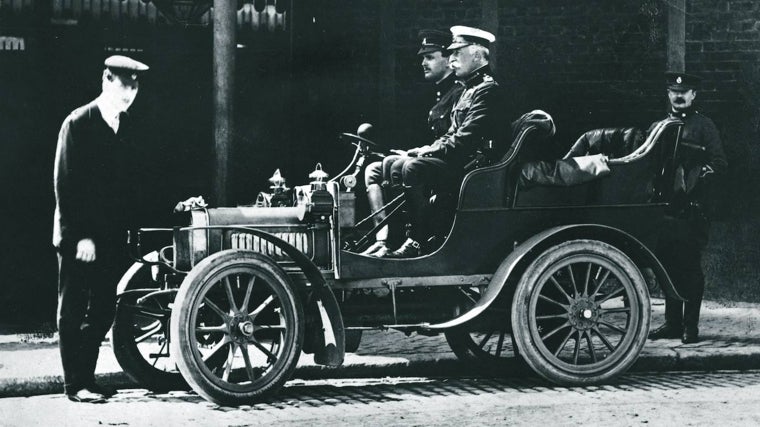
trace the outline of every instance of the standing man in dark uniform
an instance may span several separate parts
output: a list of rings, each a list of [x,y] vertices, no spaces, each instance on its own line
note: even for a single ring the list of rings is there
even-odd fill
[[[423,70],[425,80],[435,84],[435,104],[429,111],[427,122],[433,138],[438,138],[446,133],[450,125],[450,114],[453,106],[461,94],[464,88],[462,84],[456,81],[453,71],[448,65],[450,52],[446,48],[451,40],[451,33],[444,31],[427,29],[419,31],[418,35],[421,39],[421,46],[417,54],[422,57],[421,65]],[[388,192],[393,191],[390,187],[401,184],[401,169],[406,155],[402,151],[392,150],[398,154],[387,156],[383,161],[371,163],[365,171],[365,182],[370,208],[374,213],[384,206]],[[387,239],[389,231],[387,225],[376,233],[376,242],[362,254],[381,257],[388,253]],[[384,219],[385,215],[381,213],[375,216],[375,224],[380,223]]]
[[[692,74],[666,72],[670,109],[669,115],[684,122],[677,159],[672,210],[659,239],[657,253],[679,292],[687,299],[686,303],[666,297],[665,324],[649,333],[650,339],[681,338],[683,343],[698,343],[698,321],[704,289],[704,277],[701,266],[702,252],[707,242],[709,223],[706,210],[711,180],[727,168],[727,162],[718,131],[712,120],[696,111],[693,104],[700,79]]]
[[[125,242],[129,219],[130,197],[137,193],[132,175],[136,168],[127,113],[138,92],[140,73],[148,70],[148,66],[125,56],[111,56],[105,60],[101,95],[91,102],[73,111],[64,121],[59,134],[55,159],[54,182],[56,201],[53,242],[58,251],[59,267],[59,301],[58,314],[59,344],[64,374],[64,392],[70,400],[80,402],[101,402],[115,392],[95,384],[94,375],[100,345],[114,318],[116,298],[116,285],[129,264]]]
[[[461,26],[451,27],[452,43],[448,48],[451,52],[449,63],[457,78],[464,86],[464,91],[452,109],[451,118],[452,123],[446,134],[435,140],[432,144],[410,150],[406,153],[413,158],[404,163],[402,173],[405,198],[410,215],[410,236],[400,247],[386,256],[393,258],[405,258],[419,256],[425,251],[422,245],[430,235],[426,208],[428,201],[427,192],[431,189],[451,188],[458,185],[465,172],[466,167],[478,158],[478,153],[486,154],[486,161],[500,157],[507,148],[501,146],[510,131],[510,118],[504,115],[504,97],[501,89],[492,76],[489,64],[489,45],[496,40],[493,34],[476,28]]]

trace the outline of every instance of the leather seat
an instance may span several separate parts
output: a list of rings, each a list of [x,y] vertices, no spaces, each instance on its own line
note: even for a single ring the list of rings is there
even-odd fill
[[[568,152],[563,158],[566,159],[573,157],[601,154],[605,155],[611,158],[619,158],[631,153],[643,143],[645,139],[643,132],[637,128],[630,127],[626,128],[603,128],[591,130],[585,133],[576,141]]]

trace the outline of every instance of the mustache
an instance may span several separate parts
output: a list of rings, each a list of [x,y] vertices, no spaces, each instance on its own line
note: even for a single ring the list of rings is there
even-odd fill
[[[673,102],[676,103],[685,103],[685,98],[680,97],[676,97]]]

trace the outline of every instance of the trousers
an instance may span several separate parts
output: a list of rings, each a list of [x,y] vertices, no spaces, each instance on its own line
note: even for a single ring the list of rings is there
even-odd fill
[[[429,192],[431,191],[439,192],[444,189],[456,188],[463,175],[461,166],[451,164],[445,160],[433,157],[418,157],[407,160],[403,165],[402,176],[405,198],[408,208],[410,219],[410,228],[409,237],[418,242],[425,242],[430,236],[430,231]]]
[[[667,297],[665,314],[667,323],[677,328],[697,329],[705,285],[705,280],[701,264],[703,251],[707,241],[709,225],[704,217],[670,219],[660,236],[657,248],[657,255],[668,273],[676,289],[688,301],[684,302]]]
[[[116,290],[119,279],[129,264],[123,245],[96,243],[96,260],[90,263],[85,263],[75,259],[75,248],[65,245],[58,249],[59,272],[57,321],[59,332],[59,347],[64,375],[64,392],[73,393],[94,382],[94,374],[100,346],[113,321],[116,307]]]

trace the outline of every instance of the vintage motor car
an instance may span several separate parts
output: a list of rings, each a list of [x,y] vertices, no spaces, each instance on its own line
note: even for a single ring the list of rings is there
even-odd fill
[[[582,135],[564,158],[551,163],[534,158],[555,128],[548,114],[525,115],[504,155],[472,168],[452,192],[431,197],[440,245],[433,251],[417,258],[391,259],[361,255],[377,228],[368,225],[375,211],[358,221],[355,185],[366,159],[383,149],[361,132],[342,135],[357,148],[349,166],[331,178],[317,166],[310,185],[289,189],[278,173],[272,179],[272,190],[251,206],[209,208],[198,206],[183,214],[183,225],[168,229],[142,229],[130,235],[137,261],[119,282],[119,302],[113,332],[114,351],[125,372],[141,385],[154,391],[189,386],[206,399],[223,405],[250,404],[273,394],[290,378],[303,352],[313,355],[316,364],[340,366],[346,353],[357,350],[363,330],[392,329],[421,334],[444,334],[454,353],[464,362],[495,373],[515,356],[546,380],[563,385],[584,385],[608,382],[631,368],[645,344],[651,318],[649,286],[656,282],[669,297],[681,298],[652,250],[669,211],[682,122],[671,118],[655,124],[646,134],[628,129],[598,129]],[[147,235],[164,234],[167,245],[154,252],[142,248]],[[403,212],[403,196],[386,204],[387,220]],[[583,165],[600,155],[605,166],[600,173]]]

